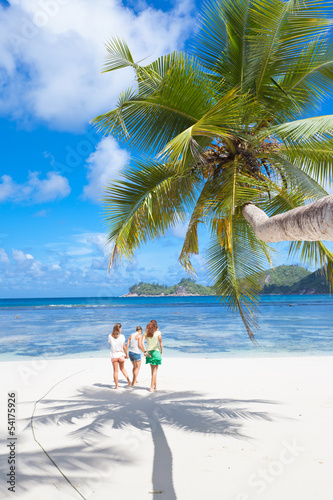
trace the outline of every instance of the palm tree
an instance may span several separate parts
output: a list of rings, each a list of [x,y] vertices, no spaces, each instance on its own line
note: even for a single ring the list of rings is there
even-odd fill
[[[107,72],[131,66],[136,76],[136,87],[122,92],[115,109],[92,120],[100,130],[141,151],[142,157],[124,169],[122,180],[111,184],[106,191],[105,203],[109,231],[108,242],[112,245],[110,267],[121,257],[132,258],[136,249],[147,241],[163,236],[169,228],[189,218],[187,231],[179,259],[183,267],[194,274],[190,256],[199,252],[198,225],[205,224],[210,233],[211,241],[206,255],[208,268],[215,292],[232,310],[239,311],[251,340],[256,326],[256,314],[263,270],[270,261],[271,249],[266,242],[290,240],[290,254],[299,253],[303,262],[323,266],[331,282],[333,277],[333,255],[320,240],[333,240],[333,199],[324,188],[331,183],[333,175],[333,115],[307,118],[328,94],[333,80],[333,46],[329,31],[332,23],[324,0],[211,0],[206,6],[201,17],[200,31],[192,44],[192,55],[176,52],[164,56],[145,66],[135,62],[129,48],[123,40],[114,37],[107,43],[108,57],[103,69]]]

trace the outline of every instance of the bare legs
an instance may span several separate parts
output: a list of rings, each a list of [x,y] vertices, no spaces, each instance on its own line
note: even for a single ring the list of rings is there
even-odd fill
[[[133,367],[133,377],[132,386],[133,386],[137,383],[137,379],[138,375],[141,365],[141,360],[139,361],[132,361]]]
[[[118,389],[118,361],[112,361],[113,369],[113,374],[115,385],[115,389]]]
[[[129,386],[131,385],[130,380],[126,371],[124,367],[124,361],[112,361],[113,368],[113,372],[115,385],[115,389],[118,389],[118,364],[119,366],[121,371],[127,380]]]
[[[132,362],[133,364],[133,377],[132,384],[129,378],[128,374],[124,366],[126,362],[117,360],[118,361],[112,361],[113,369],[113,374],[115,385],[115,389],[118,389],[119,377],[119,368],[122,373],[128,382],[128,386],[134,386],[137,382],[137,378],[141,365],[141,361],[136,361]],[[153,392],[157,390],[157,377],[158,365],[151,365],[151,381],[150,392]]]
[[[125,370],[124,366],[125,362],[123,361],[119,361],[119,366],[122,373],[126,379],[128,383],[128,386],[132,385],[131,384],[129,377],[126,370]]]
[[[158,365],[150,365],[151,367],[151,383],[150,392],[157,390],[157,375]]]

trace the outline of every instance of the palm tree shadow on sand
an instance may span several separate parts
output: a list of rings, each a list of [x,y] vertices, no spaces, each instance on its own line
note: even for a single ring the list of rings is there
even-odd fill
[[[167,425],[193,432],[232,437],[238,439],[250,439],[242,431],[243,421],[254,419],[273,421],[273,416],[266,412],[250,410],[251,404],[277,404],[267,400],[244,400],[205,398],[202,394],[190,391],[184,392],[173,392],[161,391],[148,395],[139,390],[110,391],[110,386],[98,383],[90,387],[80,389],[77,395],[68,400],[61,400],[45,399],[39,404],[44,407],[43,415],[34,417],[39,427],[52,421],[58,421],[65,424],[84,423],[84,418],[89,414],[89,424],[81,426],[71,433],[72,437],[85,441],[92,439],[96,442],[103,442],[105,428],[114,429],[128,429],[132,427],[144,431],[150,431],[154,447],[154,453],[152,471],[153,494],[152,499],[159,500],[162,492],[164,498],[171,500],[177,500],[173,482],[173,457],[163,427]],[[53,408],[48,414],[47,407]]]

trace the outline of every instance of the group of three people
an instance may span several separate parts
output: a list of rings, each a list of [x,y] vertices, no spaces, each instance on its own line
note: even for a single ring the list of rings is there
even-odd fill
[[[148,323],[144,334],[141,327],[136,327],[136,332],[129,336],[126,346],[125,337],[121,332],[123,326],[119,323],[115,324],[108,340],[111,345],[111,360],[113,367],[113,373],[115,385],[115,389],[118,389],[118,374],[119,368],[127,380],[129,386],[133,386],[137,383],[137,379],[141,364],[141,350],[146,358],[146,364],[150,364],[151,368],[151,381],[150,392],[157,390],[157,373],[158,367],[161,363],[161,356],[163,352],[162,336],[157,324],[156,320],[152,320]],[[131,382],[124,365],[125,365],[125,359],[129,357],[133,365],[133,378]],[[147,350],[145,350],[145,340],[147,343]]]

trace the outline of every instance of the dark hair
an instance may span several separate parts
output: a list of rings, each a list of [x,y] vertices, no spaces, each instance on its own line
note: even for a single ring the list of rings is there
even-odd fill
[[[137,326],[136,329],[136,331],[142,331],[143,330],[141,326]]]
[[[153,337],[154,333],[158,330],[158,326],[156,320],[152,320],[147,324],[146,328],[146,332],[145,332],[147,337]]]
[[[122,327],[121,323],[116,323],[113,328],[112,335],[114,338],[118,338],[120,334],[121,327]]]

